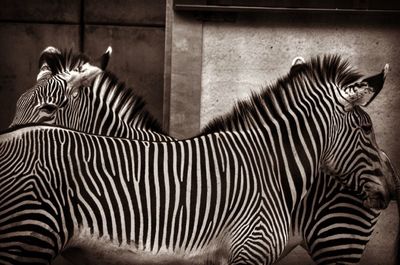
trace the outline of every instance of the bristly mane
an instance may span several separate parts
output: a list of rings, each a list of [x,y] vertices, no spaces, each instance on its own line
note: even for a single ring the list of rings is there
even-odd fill
[[[269,98],[271,93],[276,93],[283,89],[287,89],[293,86],[293,82],[296,78],[307,79],[311,81],[317,80],[333,82],[341,87],[345,86],[358,80],[362,77],[356,70],[351,68],[348,61],[342,59],[337,55],[327,55],[316,57],[305,63],[297,66],[294,71],[290,71],[287,75],[279,79],[275,84],[267,86],[259,93],[253,93],[249,100],[237,102],[230,113],[214,119],[203,128],[200,135],[223,131],[234,131],[243,126],[251,124],[255,122],[254,117],[258,117],[257,113],[259,113],[258,109],[263,107],[267,98]]]
[[[77,54],[72,52],[72,49],[68,50],[64,50],[59,53],[43,53],[39,60],[39,68],[45,61],[51,70],[52,74],[55,75],[65,71],[69,71],[73,70],[82,65],[89,62],[89,57],[83,54],[79,53]]]
[[[127,124],[130,124],[139,117],[141,121],[141,128],[133,128],[136,129],[142,129],[151,130],[156,133],[165,134],[159,122],[147,110],[145,100],[134,92],[132,88],[128,87],[123,83],[119,82],[117,77],[112,73],[108,71],[104,71],[102,75],[103,79],[100,84],[104,84],[105,78],[109,83],[108,88],[100,88],[103,89],[109,89],[114,88],[113,94],[121,99],[119,104],[120,108],[118,106],[114,106],[115,111],[121,110],[123,105],[130,108],[128,117],[124,119]],[[72,52],[72,50],[64,50],[60,53],[44,53],[39,60],[40,67],[44,61],[47,63],[51,70],[53,75],[55,75],[65,71],[70,71],[90,61],[89,57],[80,53],[77,54]]]
[[[121,110],[126,106],[129,108],[128,112],[129,112],[128,116],[123,120],[129,125],[133,125],[132,123],[140,116],[140,128],[135,128],[137,129],[150,130],[154,132],[162,134],[167,134],[163,131],[162,127],[158,121],[146,108],[146,103],[144,99],[136,93],[131,87],[127,87],[124,82],[119,82],[118,78],[112,73],[108,71],[104,71],[100,77],[99,84],[103,86],[101,89],[112,89],[112,93],[114,98],[119,98],[118,105],[113,105],[113,109],[117,112]],[[108,87],[104,87],[104,83],[106,83]]]

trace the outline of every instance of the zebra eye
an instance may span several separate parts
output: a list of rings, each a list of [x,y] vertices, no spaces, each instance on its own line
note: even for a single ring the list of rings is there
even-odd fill
[[[40,107],[40,110],[48,114],[52,114],[53,113],[57,110],[57,106],[53,104],[44,104],[44,105]]]
[[[362,125],[361,128],[366,134],[370,134],[372,131],[372,125],[370,124],[364,124],[366,125]]]
[[[79,90],[78,89],[74,89],[72,92],[72,97],[74,98],[78,97],[79,93]]]
[[[80,86],[72,88],[70,94],[74,99],[80,96],[82,92],[85,87],[81,85]]]

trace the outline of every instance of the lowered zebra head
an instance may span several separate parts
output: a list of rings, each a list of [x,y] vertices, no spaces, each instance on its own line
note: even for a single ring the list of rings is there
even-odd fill
[[[72,51],[66,52],[60,52],[57,48],[51,47],[47,47],[41,54],[39,61],[39,72],[37,76],[37,83],[20,97],[17,103],[16,112],[11,126],[29,123],[54,123],[54,120],[61,108],[75,99],[79,93],[78,88],[90,85],[94,78],[106,68],[111,52],[110,46],[101,58],[101,67],[91,65],[88,58],[82,54],[73,54]]]
[[[388,198],[388,190],[391,199],[400,198],[396,193],[398,189],[394,183],[398,183],[399,177],[394,169],[389,158],[384,151],[378,151],[379,155],[374,151],[378,150],[372,130],[372,123],[368,116],[360,107],[365,107],[375,98],[382,88],[387,74],[389,70],[389,66],[387,63],[379,74],[365,78],[360,81],[353,81],[344,86],[339,85],[336,94],[338,100],[350,124],[349,128],[359,128],[358,132],[363,134],[362,140],[370,150],[374,150],[373,155],[363,157],[359,156],[358,159],[351,160],[352,151],[359,152],[359,147],[363,147],[362,143],[360,146],[354,145],[354,150],[343,150],[343,153],[348,157],[349,161],[342,161],[341,167],[345,167],[360,162],[360,169],[365,164],[369,165],[364,173],[372,176],[375,172],[379,175],[383,174],[385,178],[378,181],[372,177],[370,182],[353,177],[346,179],[346,174],[338,179],[343,183],[357,190],[363,187],[364,195],[370,195],[365,202],[365,205],[372,208],[381,208],[385,206]],[[337,176],[340,170],[335,165],[333,156],[323,163],[323,170],[327,173],[332,174]],[[291,72],[301,71],[305,64],[304,58],[299,56],[295,58],[292,62]],[[348,141],[356,140],[358,138],[351,138],[349,134],[348,139],[341,139],[341,143],[344,147]],[[348,72],[350,74],[348,77],[352,76],[352,73]]]
[[[387,207],[390,197],[390,188],[388,182],[393,176],[385,176],[388,172],[392,172],[389,167],[390,162],[378,146],[375,137],[371,119],[367,113],[363,110],[377,95],[382,89],[389,66],[386,64],[382,71],[378,74],[363,78],[348,67],[346,62],[340,66],[342,74],[337,75],[333,83],[333,91],[331,95],[332,99],[336,102],[330,122],[328,126],[328,141],[323,158],[321,162],[321,167],[324,172],[335,177],[346,186],[360,193],[364,198],[364,204],[366,207],[382,209]],[[325,74],[329,76],[333,70],[328,68]]]

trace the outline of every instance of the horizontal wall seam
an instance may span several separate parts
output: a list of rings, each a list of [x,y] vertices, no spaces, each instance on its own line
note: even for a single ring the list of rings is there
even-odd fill
[[[88,26],[105,26],[126,27],[133,27],[154,28],[165,28],[165,24],[156,24],[158,23],[153,24],[131,23],[103,23],[91,22],[87,22],[83,25]],[[27,20],[23,21],[9,20],[0,20],[0,23],[7,24],[36,24],[40,25],[44,24],[51,25],[70,25],[79,26],[80,24],[78,20],[78,22],[58,21],[31,21]]]

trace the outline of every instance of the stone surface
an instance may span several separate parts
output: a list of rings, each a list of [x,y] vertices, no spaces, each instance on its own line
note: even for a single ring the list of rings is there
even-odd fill
[[[85,0],[85,22],[90,23],[113,24],[113,23],[122,24],[140,24],[161,25],[165,25],[165,1],[153,0],[121,0],[113,1],[111,5],[109,0]]]
[[[87,26],[85,32],[85,53],[94,59],[100,57],[110,44],[113,50],[111,60],[110,58],[108,69],[116,75],[119,79],[134,89],[136,93],[142,95],[148,104],[149,111],[161,122],[162,120],[163,88],[164,45],[164,30],[161,28],[137,27],[94,26]]]
[[[26,21],[33,22],[31,21],[40,22],[52,22],[56,21],[58,22],[79,23],[80,15],[80,4],[81,0],[25,0],[21,1],[9,0],[1,0],[0,17],[0,21]]]
[[[78,27],[70,25],[31,24],[22,24],[0,23],[0,35],[5,37],[0,39],[0,74],[0,130],[8,127],[14,115],[16,102],[19,96],[36,82],[36,77],[38,70],[38,62],[39,56],[43,49],[49,46],[53,46],[61,48],[73,48],[77,51],[78,41]]]
[[[179,138],[186,138],[196,135],[199,131],[201,83],[202,55],[202,39],[203,33],[201,24],[189,17],[174,14],[172,27],[171,62],[171,75],[169,111],[170,111],[169,133],[173,136]]]

